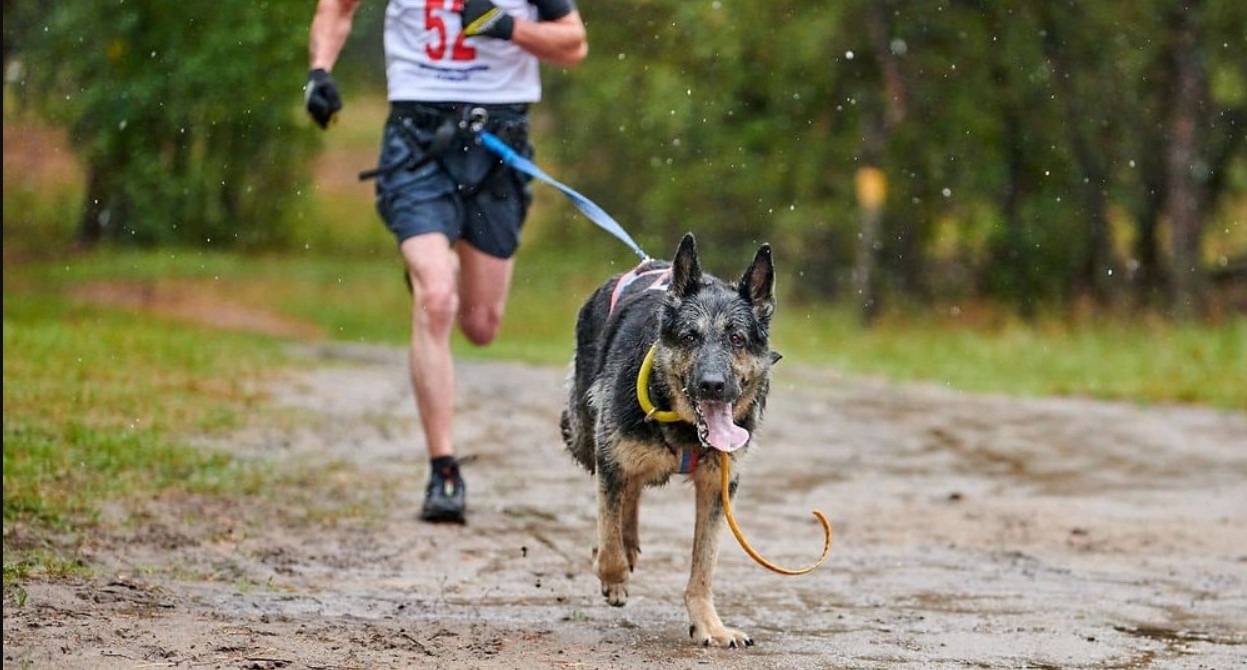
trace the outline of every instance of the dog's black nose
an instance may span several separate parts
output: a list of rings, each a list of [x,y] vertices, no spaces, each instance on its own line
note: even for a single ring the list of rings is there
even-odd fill
[[[699,390],[702,398],[707,399],[723,399],[726,388],[726,379],[718,375],[703,375],[699,381]]]

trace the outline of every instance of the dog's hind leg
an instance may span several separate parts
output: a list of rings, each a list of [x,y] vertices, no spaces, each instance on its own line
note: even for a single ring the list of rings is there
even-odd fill
[[[625,512],[624,501],[639,494],[626,492],[624,488],[630,484],[620,471],[618,465],[599,457],[596,474],[598,486],[598,549],[595,559],[595,570],[600,579],[602,593],[610,605],[618,607],[627,603],[630,566],[624,543],[623,527]]]
[[[719,468],[706,466],[699,468],[694,476],[696,496],[696,517],[690,578],[686,590],[684,598],[690,621],[690,636],[698,643],[705,646],[741,647],[754,645],[753,641],[745,632],[725,627],[718,615],[713,601],[713,579],[716,566],[720,534],[723,524]],[[733,477],[730,490],[734,494],[737,480]]]
[[[594,410],[590,403],[593,396],[593,386],[586,387],[578,381],[571,386],[568,403],[560,417],[560,425],[562,437],[569,452],[589,473],[594,473],[596,464],[595,423]]]

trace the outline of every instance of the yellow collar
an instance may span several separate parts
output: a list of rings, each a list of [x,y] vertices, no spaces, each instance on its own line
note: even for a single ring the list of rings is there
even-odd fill
[[[654,405],[649,396],[648,384],[654,361],[657,346],[656,342],[648,351],[644,359],[639,372],[636,385],[636,392],[639,403],[647,418],[662,422],[674,422],[682,420],[676,411],[660,411]]]

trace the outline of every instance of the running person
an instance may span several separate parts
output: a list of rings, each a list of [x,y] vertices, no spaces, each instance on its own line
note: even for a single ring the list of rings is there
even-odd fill
[[[452,438],[455,384],[450,337],[455,322],[470,342],[484,347],[495,338],[504,312],[519,238],[531,198],[530,178],[502,165],[497,157],[473,140],[470,124],[480,123],[525,156],[533,155],[528,139],[528,106],[541,100],[539,61],[571,68],[587,55],[586,31],[573,0],[389,0],[385,13],[384,38],[389,114],[384,130],[376,187],[376,208],[398,244],[412,292],[409,371],[430,462],[430,476],[420,517],[428,522],[466,522],[466,490],[454,453]],[[306,89],[306,110],[322,128],[327,128],[342,105],[331,71],[348,37],[359,0],[319,0],[309,33],[310,72]]]

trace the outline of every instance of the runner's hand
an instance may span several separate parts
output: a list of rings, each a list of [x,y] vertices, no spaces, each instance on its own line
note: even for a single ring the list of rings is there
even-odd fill
[[[306,109],[314,121],[322,128],[326,128],[336,120],[336,114],[342,107],[341,99],[334,81],[328,72],[321,68],[311,70],[305,88],[305,95]]]
[[[506,40],[511,40],[514,27],[514,19],[508,14],[501,10],[489,0],[465,0],[460,14],[462,19],[463,33],[467,37],[478,36],[489,37]]]

